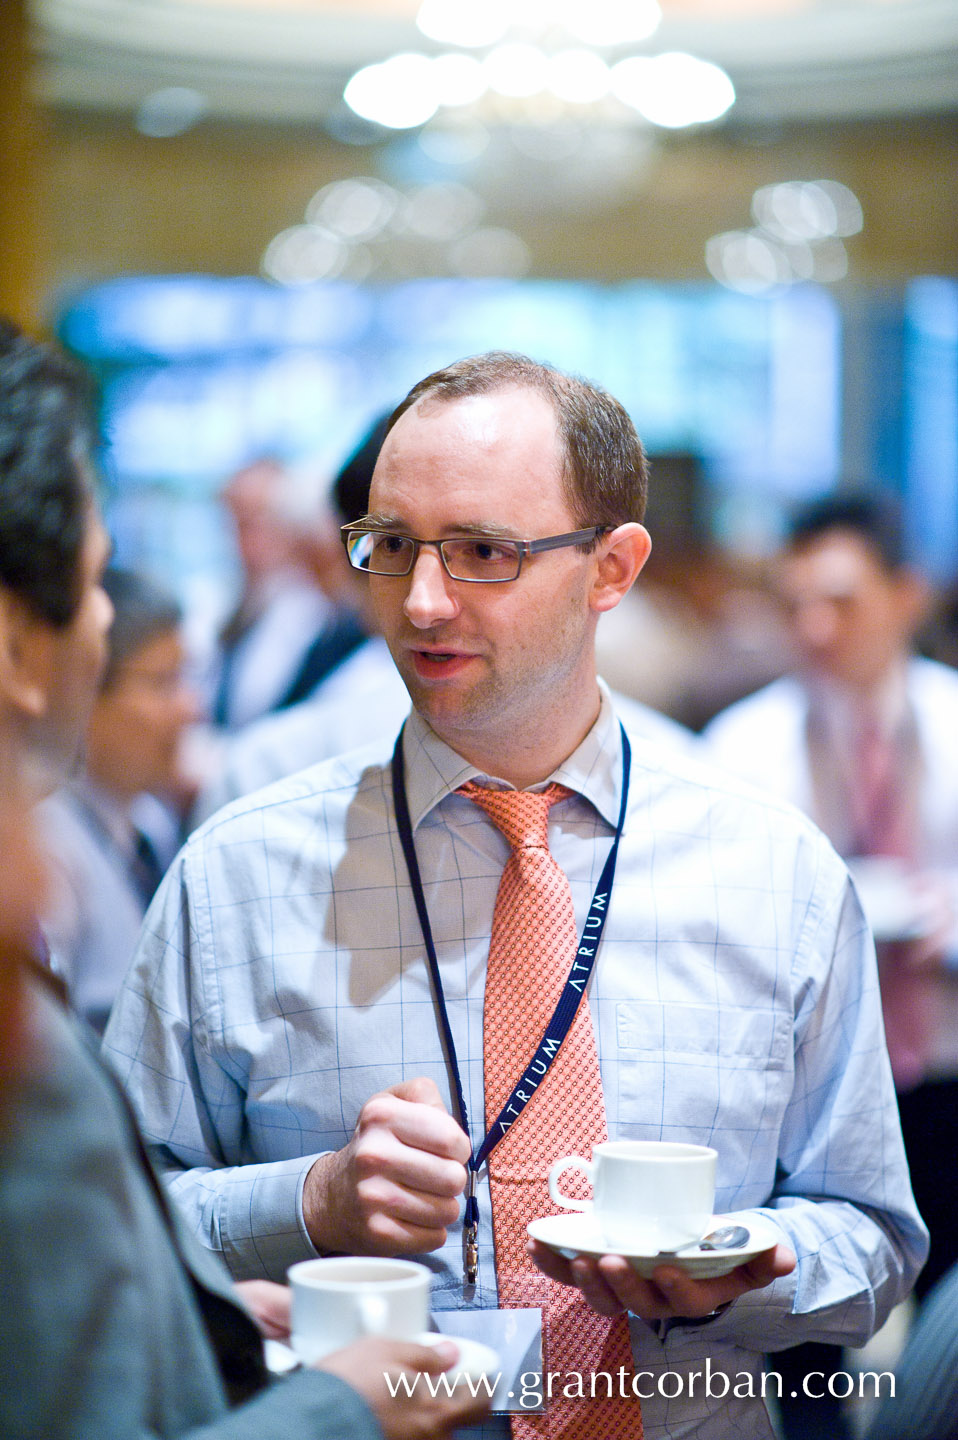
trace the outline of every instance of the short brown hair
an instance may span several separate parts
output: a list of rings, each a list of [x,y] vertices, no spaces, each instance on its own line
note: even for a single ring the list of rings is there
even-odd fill
[[[563,479],[567,498],[578,527],[585,528],[594,525],[612,527],[644,518],[649,471],[641,441],[625,408],[603,388],[518,353],[495,351],[464,359],[430,374],[415,385],[389,418],[386,434],[405,413],[426,397],[446,402],[505,389],[526,388],[538,391],[553,406],[566,457]]]

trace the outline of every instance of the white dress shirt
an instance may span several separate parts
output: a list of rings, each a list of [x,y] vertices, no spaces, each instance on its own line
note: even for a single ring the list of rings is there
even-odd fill
[[[675,1327],[663,1341],[637,1317],[631,1322],[637,1368],[702,1375],[706,1364],[738,1381],[739,1394],[707,1395],[703,1382],[642,1403],[647,1437],[771,1437],[758,1387],[763,1353],[809,1338],[861,1344],[907,1290],[925,1254],[926,1240],[910,1194],[880,1018],[872,945],[846,871],[823,836],[793,809],[636,737],[626,825],[605,930],[590,991],[610,1137],[708,1142],[719,1150],[716,1211],[762,1208],[799,1256],[795,1273],[743,1298],[710,1324]],[[106,1050],[132,1097],[161,1168],[203,1242],[222,1253],[235,1274],[281,1277],[289,1263],[314,1253],[301,1216],[302,1183],[317,1154],[344,1145],[368,1096],[403,1079],[430,1075],[453,1109],[422,940],[393,817],[387,743],[303,771],[223,810],[191,838],[160,891],[106,1037]],[[473,1133],[483,1113],[482,1004],[491,919],[508,845],[482,811],[454,790],[468,778],[488,779],[446,746],[413,711],[403,741],[411,818]],[[570,879],[580,929],[609,846],[619,807],[622,745],[607,691],[599,719],[577,750],[550,776],[577,792],[550,811],[550,848]],[[434,1309],[462,1306],[460,1236],[455,1228],[443,1250],[424,1258],[434,1271]],[[480,1305],[496,1304],[488,1187],[480,1179]]]
[[[230,729],[239,729],[272,710],[294,679],[310,646],[334,615],[334,606],[315,581],[295,570],[283,570],[268,578],[260,587],[255,616],[232,648],[227,663],[220,655],[214,667],[216,672],[209,682],[211,704],[224,682],[222,665],[228,663],[224,724]]]

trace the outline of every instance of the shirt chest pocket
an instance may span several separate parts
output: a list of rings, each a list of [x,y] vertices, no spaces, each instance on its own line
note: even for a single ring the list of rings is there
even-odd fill
[[[617,1045],[618,1051],[654,1052],[682,1063],[685,1056],[694,1064],[697,1056],[700,1063],[709,1057],[728,1068],[753,1068],[757,1062],[771,1069],[781,1069],[789,1063],[790,1018],[783,1012],[763,1008],[642,1001],[621,1001],[616,1006]]]
[[[755,1140],[762,1133],[774,1141],[792,1088],[793,1065],[790,1016],[770,1008],[622,1000],[616,1007],[619,1134],[646,1138],[710,1140],[722,1132]]]

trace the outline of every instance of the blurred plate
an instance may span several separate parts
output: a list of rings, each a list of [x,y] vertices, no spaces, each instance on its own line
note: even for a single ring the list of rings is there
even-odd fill
[[[931,934],[940,922],[940,903],[935,895],[900,861],[892,857],[853,858],[848,864],[859,894],[865,915],[876,941],[886,942],[919,939]]]

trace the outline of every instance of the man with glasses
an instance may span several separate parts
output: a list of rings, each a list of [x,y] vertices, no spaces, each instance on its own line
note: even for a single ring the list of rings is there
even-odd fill
[[[372,475],[391,412],[387,412],[377,420],[335,477],[330,494],[333,509],[340,516],[343,536],[351,535],[344,560],[355,551],[354,569],[347,574],[350,589],[342,596],[368,633],[368,639],[302,703],[244,728],[225,745],[221,763],[206,780],[192,812],[192,829],[228,803],[280,778],[358,746],[387,736],[394,738],[409,711],[409,694],[371,614],[368,559],[362,557],[370,542],[362,538],[367,532],[355,523],[368,516]],[[695,734],[659,711],[628,696],[613,694],[615,707],[632,729],[666,747],[690,753],[699,743]]]
[[[154,1143],[154,1152],[196,1232],[241,1275],[272,1275],[312,1253],[422,1254],[433,1269],[439,1325],[491,1338],[500,1319],[542,1317],[547,1369],[567,1379],[616,1369],[623,1343],[639,1388],[607,1401],[561,1394],[544,1419],[513,1417],[516,1433],[723,1437],[772,1435],[761,1393],[762,1355],[813,1337],[860,1344],[910,1286],[926,1244],[910,1195],[881,1030],[871,943],[843,867],[815,828],[795,813],[621,728],[594,666],[595,623],[625,595],[647,559],[644,453],[627,414],[605,391],[520,356],[492,353],[448,367],[416,385],[395,413],[375,470],[368,516],[344,532],[351,563],[367,572],[373,610],[414,705],[401,737],[304,771],[222,811],[194,836],[161,889],[107,1035],[107,1046]],[[545,1178],[553,1158],[608,1137],[711,1143],[718,1152],[717,1211],[763,1211],[767,1243],[722,1277],[697,1280],[665,1263],[646,1281],[620,1256],[570,1259],[538,1243],[527,1253],[526,1222],[550,1212]]]

